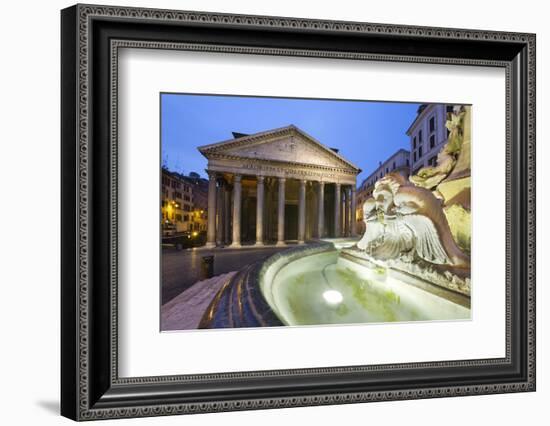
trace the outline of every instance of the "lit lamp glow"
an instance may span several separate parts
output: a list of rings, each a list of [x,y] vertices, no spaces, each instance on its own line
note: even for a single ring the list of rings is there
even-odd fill
[[[323,297],[327,303],[335,305],[336,304],[338,304],[342,302],[343,298],[342,294],[339,291],[335,290],[328,290],[323,293]]]

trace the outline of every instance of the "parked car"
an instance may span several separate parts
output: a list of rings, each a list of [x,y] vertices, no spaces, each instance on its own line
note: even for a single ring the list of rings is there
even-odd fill
[[[179,250],[187,248],[198,247],[204,245],[206,242],[206,231],[185,231],[187,232],[182,232],[172,235],[163,236],[162,240],[162,244],[172,246]]]

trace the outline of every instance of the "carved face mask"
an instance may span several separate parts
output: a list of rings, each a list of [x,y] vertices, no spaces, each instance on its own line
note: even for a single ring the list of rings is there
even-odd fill
[[[384,213],[388,215],[390,206],[393,204],[393,195],[390,190],[385,189],[381,189],[376,191],[376,196],[375,201],[377,210],[384,212]]]
[[[366,220],[372,216],[375,212],[376,207],[376,203],[374,199],[370,197],[363,205],[363,214],[364,220]]]

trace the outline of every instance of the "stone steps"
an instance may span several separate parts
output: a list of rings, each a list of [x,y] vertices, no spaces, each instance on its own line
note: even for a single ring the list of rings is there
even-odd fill
[[[201,319],[212,300],[225,283],[236,273],[231,272],[198,282],[161,307],[161,331],[168,331],[197,329]]]
[[[244,268],[234,275],[223,286],[216,296],[208,310],[209,314],[204,316],[198,328],[232,328],[278,326],[284,325],[276,316],[261,293],[259,282],[259,272],[263,262],[258,262]]]

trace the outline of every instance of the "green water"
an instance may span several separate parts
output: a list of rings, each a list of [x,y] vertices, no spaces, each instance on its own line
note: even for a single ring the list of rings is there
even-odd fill
[[[300,325],[395,322],[427,320],[470,319],[470,310],[389,276],[383,268],[373,269],[357,266],[351,262],[340,259],[337,251],[309,256],[295,261],[281,269],[275,278],[271,289],[276,309],[282,320],[289,325]],[[327,297],[328,293],[339,296],[339,300],[335,301]]]

